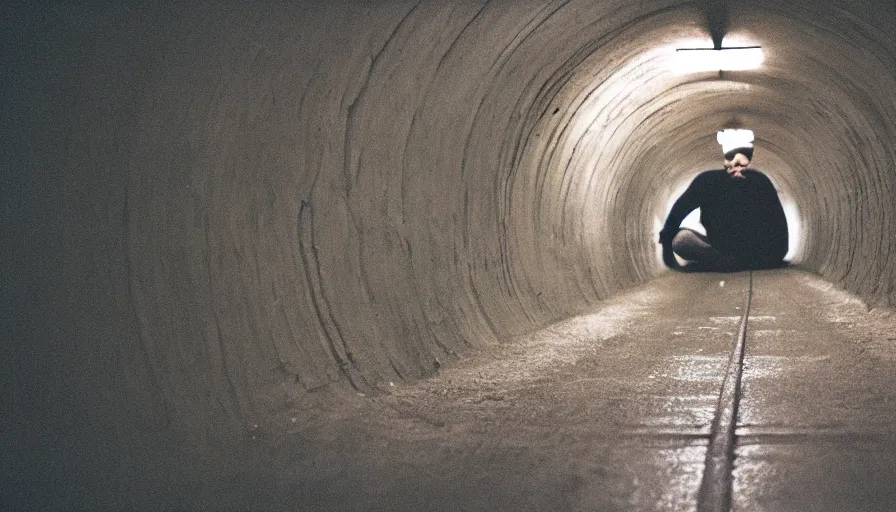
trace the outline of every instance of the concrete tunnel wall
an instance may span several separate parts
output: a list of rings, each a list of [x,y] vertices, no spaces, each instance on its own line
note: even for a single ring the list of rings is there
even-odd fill
[[[152,8],[4,6],[3,13],[4,324],[3,387],[5,462],[21,471],[8,485],[24,485],[43,460],[59,460],[56,471],[87,464],[114,474],[129,471],[118,455],[146,438],[174,434],[184,447],[209,447],[219,438],[333,387],[377,393],[393,382],[423,378],[463,353],[585,310],[600,300],[662,274],[655,233],[672,193],[699,170],[721,165],[714,132],[736,122],[757,132],[756,165],[768,173],[801,214],[799,263],[864,298],[871,306],[896,306],[896,149],[896,8],[890,0],[841,2],[747,1],[731,5],[729,35],[764,47],[768,59],[759,71],[681,75],[668,69],[670,48],[707,35],[701,6],[691,1],[597,2],[310,2],[293,5],[205,5]]]

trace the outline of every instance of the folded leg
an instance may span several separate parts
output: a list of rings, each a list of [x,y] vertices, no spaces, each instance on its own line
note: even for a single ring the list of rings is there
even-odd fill
[[[738,266],[735,259],[713,247],[706,236],[691,229],[682,228],[672,240],[672,249],[678,256],[695,264],[699,269],[712,270],[737,270]]]

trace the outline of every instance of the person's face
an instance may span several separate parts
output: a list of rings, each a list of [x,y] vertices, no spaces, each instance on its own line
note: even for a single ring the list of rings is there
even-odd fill
[[[743,178],[742,171],[746,169],[750,161],[746,156],[738,152],[731,160],[725,160],[724,165],[729,175],[736,178]]]

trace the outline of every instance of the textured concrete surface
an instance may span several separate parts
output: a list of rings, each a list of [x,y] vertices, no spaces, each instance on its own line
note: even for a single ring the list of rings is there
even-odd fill
[[[594,310],[495,347],[479,350],[434,377],[411,385],[395,385],[387,396],[345,396],[338,405],[288,409],[250,428],[223,465],[213,457],[188,459],[190,464],[166,469],[142,498],[162,508],[213,510],[709,510],[699,493],[722,384],[743,315],[748,274],[668,275],[606,301]],[[731,510],[809,511],[814,510],[887,510],[894,497],[893,470],[896,466],[896,430],[889,420],[896,411],[892,378],[896,363],[896,317],[890,312],[869,313],[858,299],[801,270],[754,272],[753,301],[747,329],[742,393],[734,440]]]
[[[735,475],[734,510],[788,510],[891,510],[896,497],[896,390],[892,377],[896,374],[896,317],[890,312],[869,313],[860,302],[811,277],[790,272],[782,276],[770,272],[757,274],[745,371]]]
[[[0,372],[2,424],[3,484],[34,499],[90,508],[141,494],[138,478],[158,452],[214,454],[241,443],[247,429],[299,404],[311,411],[345,401],[344,393],[382,394],[399,384],[431,376],[471,350],[481,350],[589,309],[596,303],[662,275],[655,234],[671,195],[699,170],[720,164],[714,133],[725,124],[742,123],[758,133],[756,165],[767,171],[799,215],[798,262],[881,309],[896,305],[896,239],[889,228],[896,219],[896,95],[895,5],[890,0],[701,2],[670,1],[519,2],[302,2],[274,5],[46,5],[5,3],[0,7],[3,204],[0,303],[4,336]],[[715,33],[764,46],[768,60],[758,72],[680,75],[667,68],[674,47],[708,36],[707,18]]]

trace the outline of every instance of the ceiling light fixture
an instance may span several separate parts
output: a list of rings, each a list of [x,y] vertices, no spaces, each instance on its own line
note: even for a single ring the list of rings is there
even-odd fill
[[[760,46],[740,46],[717,49],[711,48],[680,48],[676,50],[676,61],[675,68],[682,72],[725,71],[735,71],[756,69],[760,67],[764,60],[764,54]]]

